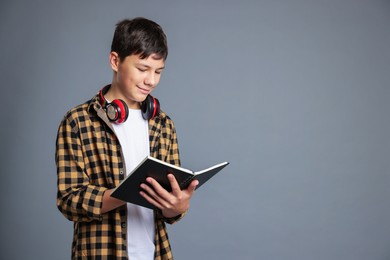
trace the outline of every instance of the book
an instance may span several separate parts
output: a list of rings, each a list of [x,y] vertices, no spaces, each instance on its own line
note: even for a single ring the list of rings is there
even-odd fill
[[[174,175],[181,189],[184,189],[188,187],[192,180],[198,180],[199,184],[197,185],[196,190],[200,187],[230,163],[226,162],[220,163],[203,170],[195,172],[185,168],[179,167],[149,156],[143,159],[128,176],[115,188],[111,194],[112,197],[128,202],[152,209],[158,209],[139,194],[141,190],[140,185],[143,183],[147,184],[146,179],[147,177],[151,177],[158,181],[161,186],[168,191],[172,191],[170,183],[167,176],[170,172]]]

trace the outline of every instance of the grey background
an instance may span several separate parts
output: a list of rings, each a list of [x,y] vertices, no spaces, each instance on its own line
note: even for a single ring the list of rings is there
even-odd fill
[[[73,225],[64,218],[55,207],[56,187],[56,172],[54,160],[56,131],[62,117],[68,109],[91,98],[103,85],[111,81],[112,74],[107,60],[115,23],[124,18],[145,16],[161,24],[168,36],[170,51],[161,83],[154,93],[160,100],[163,108],[174,120],[178,131],[183,166],[198,170],[227,159],[232,164],[195,194],[189,214],[179,223],[168,228],[176,259],[339,259],[345,260],[390,259],[390,188],[390,124],[389,119],[390,101],[390,2],[385,0],[267,1],[28,1],[2,0],[0,6],[2,122],[1,133],[1,240],[0,259],[69,259]]]

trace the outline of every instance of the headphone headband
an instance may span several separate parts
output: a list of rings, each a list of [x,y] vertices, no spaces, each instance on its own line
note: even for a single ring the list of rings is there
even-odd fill
[[[104,96],[108,91],[111,85],[107,85],[104,87],[99,92],[99,97],[100,97],[99,99],[101,106],[105,108],[105,107],[108,102],[105,98]]]

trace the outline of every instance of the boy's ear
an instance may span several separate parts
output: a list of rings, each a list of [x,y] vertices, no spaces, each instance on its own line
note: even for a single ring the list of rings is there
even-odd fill
[[[110,52],[110,54],[109,58],[110,64],[113,70],[113,71],[117,72],[118,71],[118,67],[120,60],[118,53],[114,52]]]

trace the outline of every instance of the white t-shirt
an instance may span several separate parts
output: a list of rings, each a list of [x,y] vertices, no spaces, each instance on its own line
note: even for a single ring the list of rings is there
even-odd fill
[[[126,167],[127,174],[131,172],[139,163],[143,159],[150,154],[149,141],[148,121],[143,118],[140,110],[129,109],[129,115],[127,120],[123,123],[118,125],[114,124],[113,125],[115,132],[121,144]],[[130,259],[141,260],[149,260],[154,259],[155,246],[154,243],[155,227],[153,210],[129,203],[127,203],[128,214],[127,225],[128,254]]]

